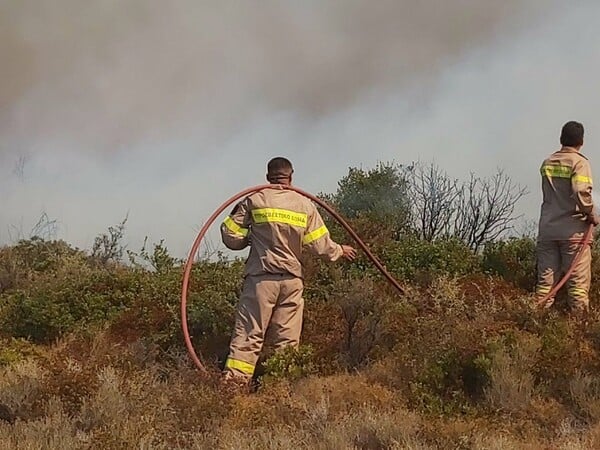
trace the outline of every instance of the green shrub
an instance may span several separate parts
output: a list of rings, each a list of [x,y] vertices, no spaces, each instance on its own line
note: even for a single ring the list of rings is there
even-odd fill
[[[3,332],[15,337],[29,338],[36,342],[49,342],[66,333],[111,319],[127,307],[135,295],[135,286],[126,272],[120,274],[102,271],[83,274],[77,278],[48,278],[27,290],[18,290],[0,297],[2,316],[0,320],[0,327]]]
[[[435,274],[462,275],[471,274],[478,271],[479,259],[462,241],[454,239],[441,239],[430,242],[421,240],[415,237],[407,236],[398,241],[391,242],[383,248],[379,252],[388,269],[398,277],[409,280],[414,280],[425,276],[429,282]]]
[[[460,412],[466,412],[468,408],[468,399],[464,388],[463,377],[468,361],[464,361],[454,348],[446,351],[441,351],[431,361],[410,385],[411,391],[418,407],[427,413],[438,414],[450,414]]]
[[[23,339],[18,339],[12,338],[10,339],[0,339],[0,366],[8,366],[23,360],[29,357],[35,356],[39,353],[34,345]]]
[[[536,244],[533,239],[524,237],[525,238],[513,238],[503,241],[492,242],[485,245],[482,258],[482,269],[486,272],[500,276],[519,287],[530,291],[534,288],[536,280]]]
[[[21,240],[15,246],[0,248],[0,293],[22,288],[36,282],[39,277],[49,274],[62,272],[66,267],[71,267],[75,265],[85,265],[87,257],[83,251],[70,247],[65,241],[45,241],[39,238],[33,238],[29,240]]]
[[[314,361],[314,353],[313,348],[309,345],[303,345],[298,348],[288,347],[276,352],[264,362],[264,376],[268,379],[284,379],[293,380],[313,374],[317,371]]]

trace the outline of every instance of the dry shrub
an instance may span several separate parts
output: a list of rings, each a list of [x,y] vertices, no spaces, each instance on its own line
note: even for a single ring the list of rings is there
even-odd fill
[[[367,407],[349,414],[333,417],[324,418],[317,428],[313,422],[301,422],[288,426],[276,424],[243,430],[226,428],[222,429],[218,437],[204,435],[197,437],[195,448],[213,448],[237,450],[256,449],[282,450],[286,449],[307,449],[324,450],[341,449],[426,449],[431,448],[418,439],[419,421],[417,416],[401,409],[382,411]]]
[[[541,345],[539,339],[532,336],[522,335],[516,339],[515,343],[510,348],[502,347],[493,355],[489,372],[490,384],[484,390],[486,398],[492,407],[510,413],[520,413],[528,409],[535,393],[535,380],[532,371]]]
[[[600,420],[600,380],[596,377],[577,370],[569,383],[569,390],[571,398],[577,409],[577,411],[587,419],[596,422]]]
[[[0,403],[5,404],[16,416],[21,418],[30,417],[38,413],[37,408],[40,396],[43,390],[43,384],[47,374],[38,363],[32,360],[26,360],[0,370]]]
[[[349,417],[342,422],[342,428],[355,447],[365,449],[377,449],[381,448],[400,449],[425,449],[430,447],[419,441],[417,435],[420,425],[418,416],[404,410],[396,410],[392,412],[380,411],[372,409],[367,409]]]
[[[541,448],[540,443],[533,443],[525,444],[511,436],[510,435],[484,432],[480,432],[475,438],[473,444],[473,448],[480,450],[509,450],[522,449],[537,450]]]
[[[321,429],[323,424],[369,408],[382,411],[388,410],[394,405],[398,405],[399,401],[392,391],[380,385],[369,383],[363,376],[338,375],[327,377],[311,377],[292,384],[284,381],[269,385],[255,395],[238,397],[233,399],[235,406],[225,421],[224,426],[229,429],[252,429],[256,427],[293,426],[301,423],[315,431]]]
[[[306,409],[326,402],[327,406],[327,417],[339,417],[363,408],[387,409],[392,405],[397,405],[402,402],[393,391],[379,384],[370,382],[363,376],[343,374],[322,378],[314,377],[300,381],[294,388],[293,394]]]
[[[595,449],[600,448],[600,422],[597,422],[588,429],[587,433],[585,433],[585,442],[589,449]]]
[[[433,306],[436,311],[441,312],[445,311],[449,309],[453,310],[457,313],[463,313],[467,306],[465,303],[465,295],[461,288],[458,277],[444,274],[434,278],[427,290],[427,292],[433,302]]]
[[[17,421],[13,426],[0,422],[0,449],[12,450],[51,449],[69,449],[88,448],[86,435],[76,432],[71,418],[65,412],[59,399],[51,398],[47,404],[44,416],[38,419],[30,421]]]
[[[551,444],[553,448],[560,450],[594,450],[600,448],[600,423],[597,423],[590,428],[586,428],[583,424],[575,422],[574,420],[565,420],[559,428],[556,439],[553,440]]]

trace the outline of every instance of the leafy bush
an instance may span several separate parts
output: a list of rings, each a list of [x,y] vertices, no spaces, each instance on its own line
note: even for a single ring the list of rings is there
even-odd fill
[[[264,362],[264,374],[267,379],[284,379],[293,380],[316,373],[317,369],[313,361],[314,353],[312,346],[308,345],[303,345],[298,348],[288,347],[276,352]]]
[[[15,246],[0,248],[0,294],[35,282],[41,276],[45,274],[59,273],[67,267],[86,264],[87,257],[85,253],[77,249],[70,247],[65,241],[45,241],[39,238],[33,238],[29,240],[21,240]]]
[[[410,236],[395,242],[391,242],[379,252],[388,269],[398,277],[407,280],[414,280],[425,279],[428,283],[434,275],[467,275],[478,271],[479,261],[477,256],[462,242],[454,239],[442,239],[431,242],[424,241]]]
[[[136,294],[135,287],[127,272],[117,272],[95,271],[96,272],[79,273],[77,278],[55,278],[51,277],[41,280],[29,289],[19,290],[0,296],[2,316],[0,320],[0,328],[4,333],[16,337],[29,338],[36,342],[49,342],[66,333],[92,325],[101,323],[115,317],[129,305]]]
[[[511,282],[519,287],[530,291],[534,288],[536,281],[536,242],[531,238],[524,237],[522,238],[512,238],[503,241],[491,242],[485,245],[482,258],[482,269],[486,272],[498,275]]]

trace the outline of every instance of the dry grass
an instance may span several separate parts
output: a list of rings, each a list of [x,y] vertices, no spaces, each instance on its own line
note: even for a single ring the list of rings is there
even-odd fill
[[[576,371],[573,377],[570,381],[569,385],[571,397],[577,408],[585,418],[594,422],[600,420],[600,381],[597,377],[577,371]]]
[[[539,338],[524,337],[519,340],[517,345],[510,351],[502,347],[493,357],[489,375],[490,379],[490,384],[485,390],[486,397],[492,407],[510,413],[517,413],[524,412],[528,409],[535,394],[535,382],[532,368],[535,364],[535,360],[540,348]]]
[[[100,448],[113,449],[208,449],[428,449],[441,448],[492,449],[537,448],[592,449],[600,442],[600,424],[593,415],[596,398],[592,386],[596,380],[582,374],[571,382],[574,401],[589,414],[590,425],[577,424],[576,420],[563,423],[552,439],[541,431],[537,434],[521,436],[519,423],[509,419],[497,426],[493,417],[468,421],[458,418],[435,418],[409,409],[401,391],[385,386],[357,373],[305,378],[293,383],[282,380],[266,385],[256,394],[234,395],[220,390],[212,379],[202,379],[182,360],[168,370],[157,361],[137,365],[112,364],[114,348],[105,345],[104,352],[98,348],[78,361],[69,352],[77,348],[63,342],[44,360],[27,360],[2,369],[0,376],[0,400],[15,410],[19,418],[15,424],[0,423],[0,449],[43,449],[47,448],[82,449]],[[486,393],[489,403],[507,412],[521,412],[528,409],[535,391],[528,367],[539,348],[535,341],[520,340],[514,354],[498,353],[493,365],[491,383]],[[58,396],[51,378],[59,358],[63,383],[71,385],[73,392],[83,392],[76,408],[69,390]],[[126,358],[134,346],[121,348],[122,358]],[[87,383],[93,387],[87,391],[81,390],[77,383]]]

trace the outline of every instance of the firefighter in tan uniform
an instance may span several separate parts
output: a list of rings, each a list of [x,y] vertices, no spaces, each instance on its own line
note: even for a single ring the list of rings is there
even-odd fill
[[[252,378],[268,327],[273,336],[275,349],[279,349],[288,346],[298,347],[301,332],[303,311],[303,273],[300,254],[305,250],[334,262],[342,257],[352,261],[357,254],[354,248],[333,242],[319,213],[312,202],[294,191],[277,188],[263,190],[249,196],[237,205],[221,226],[222,241],[231,250],[241,250],[250,245],[250,252],[246,262],[244,283],[236,314],[235,324],[228,357],[225,364],[225,378],[248,381]],[[268,164],[267,180],[272,184],[291,185],[293,169],[290,161],[284,158],[274,158]]]
[[[581,245],[585,246],[582,254],[568,282],[568,302],[573,311],[587,311],[589,304],[588,294],[591,280],[591,251],[590,244],[581,242],[590,223],[598,225],[598,219],[594,211],[592,196],[592,177],[590,164],[585,156],[580,153],[583,142],[584,128],[579,122],[568,122],[563,126],[560,139],[562,148],[548,157],[541,166],[543,200],[539,225],[537,249],[538,280],[536,290],[536,296],[539,302],[543,300],[571,265]],[[548,298],[541,306],[548,309],[553,303],[555,298]]]

